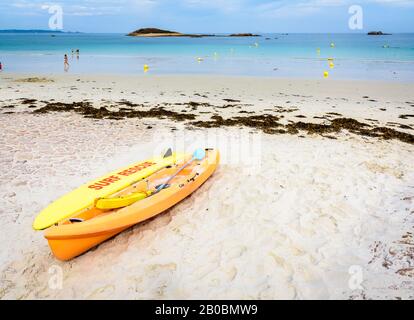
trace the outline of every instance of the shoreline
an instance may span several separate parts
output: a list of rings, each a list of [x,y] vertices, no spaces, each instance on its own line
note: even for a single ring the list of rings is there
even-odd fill
[[[221,80],[230,79],[242,79],[261,80],[259,79],[274,81],[276,82],[281,81],[317,82],[326,83],[333,82],[337,84],[339,83],[350,84],[354,82],[370,84],[380,84],[384,85],[397,86],[401,84],[413,85],[414,81],[385,80],[381,79],[327,79],[319,78],[319,79],[303,77],[281,77],[261,75],[243,75],[221,74],[203,74],[183,73],[175,74],[171,73],[161,74],[142,73],[132,74],[100,72],[94,73],[50,72],[11,72],[4,69],[0,74],[0,79],[5,78],[19,79],[41,77],[55,77],[59,79],[65,78],[69,79],[74,77],[95,78],[107,78],[111,77],[120,78],[138,78],[142,79],[153,78],[188,78],[190,77],[211,80],[217,79]]]
[[[358,76],[330,76],[329,79],[324,79],[321,73],[313,76],[295,75],[289,76],[285,74],[281,75],[267,73],[259,75],[255,74],[220,73],[216,73],[209,71],[205,73],[189,72],[176,73],[175,71],[154,71],[151,67],[148,74],[144,73],[140,68],[127,72],[120,72],[114,71],[110,72],[104,71],[101,72],[97,71],[92,72],[87,70],[84,71],[74,72],[57,71],[56,66],[52,72],[42,72],[12,71],[5,69],[0,73],[0,80],[2,79],[1,75],[8,77],[32,77],[47,76],[51,77],[55,76],[60,77],[64,76],[69,77],[129,77],[133,78],[140,77],[189,77],[210,78],[263,79],[285,81],[312,81],[335,82],[343,82],[378,83],[394,85],[395,84],[414,84],[414,78],[376,78],[365,78],[360,75]],[[148,59],[142,57],[143,63]],[[325,60],[323,59],[314,61],[322,62]]]
[[[79,58],[69,55],[69,73],[64,72],[63,65],[63,56],[64,52],[50,55],[37,54],[33,55],[17,54],[2,55],[3,72],[9,74],[38,74],[80,75],[85,76],[94,75],[139,76],[143,75],[164,76],[189,76],[259,78],[336,81],[375,81],[409,83],[414,83],[414,74],[410,66],[414,65],[413,61],[399,61],[395,62],[379,60],[359,60],[335,58],[333,70],[328,64],[329,55],[315,59],[297,58],[283,58],[260,56],[220,56],[220,52],[216,57],[210,52],[199,52],[195,51],[185,56],[176,56],[169,54],[161,56],[155,56],[149,53],[143,53],[143,55],[93,55],[83,52]],[[329,79],[324,79],[324,71],[329,71]],[[149,68],[144,70],[146,64]]]

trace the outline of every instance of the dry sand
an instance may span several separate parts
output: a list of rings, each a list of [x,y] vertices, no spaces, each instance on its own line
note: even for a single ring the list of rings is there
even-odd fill
[[[267,134],[253,127],[196,128],[167,114],[163,120],[150,117],[115,120],[86,118],[75,111],[38,114],[33,112],[53,101],[66,103],[90,101],[93,106],[116,110],[121,99],[144,106],[132,106],[146,110],[156,107],[182,114],[195,114],[196,120],[208,121],[213,114],[228,117],[269,114],[282,115],[281,122],[327,123],[331,117],[344,117],[414,135],[413,111],[414,93],[413,84],[268,79],[250,78],[175,76],[152,77],[49,75],[40,82],[23,80],[37,76],[2,74],[0,80],[0,181],[1,210],[0,299],[60,298],[75,299],[145,299],[327,299],[414,298],[414,144],[353,134],[346,131],[324,134]],[[47,204],[85,182],[111,170],[161,152],[168,146],[190,150],[199,145],[221,148],[222,164],[208,182],[189,198],[156,218],[136,226],[72,261],[64,263],[54,259],[42,234],[31,229],[34,217]],[[203,103],[195,108],[191,102]],[[61,274],[62,282],[54,282]]]

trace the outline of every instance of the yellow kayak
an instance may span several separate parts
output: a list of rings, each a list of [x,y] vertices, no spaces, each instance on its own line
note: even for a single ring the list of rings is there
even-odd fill
[[[98,199],[95,206],[71,216],[46,229],[45,236],[55,257],[64,261],[69,260],[86,252],[90,249],[140,222],[145,221],[163,212],[177,204],[198,189],[215,171],[219,162],[219,153],[217,149],[199,149],[193,155],[187,154],[185,158],[156,172],[148,177],[133,184],[109,197]]]
[[[111,196],[133,184],[145,179],[163,168],[170,166],[190,156],[188,154],[180,153],[173,153],[166,157],[161,156],[153,158],[149,160],[138,162],[127,167],[118,170],[108,174],[82,186],[52,203],[38,215],[33,224],[34,230],[43,230],[65,219],[67,219],[83,211],[88,210],[97,206],[102,209],[120,207],[127,205],[145,197],[147,195],[136,194],[126,198],[108,199]]]

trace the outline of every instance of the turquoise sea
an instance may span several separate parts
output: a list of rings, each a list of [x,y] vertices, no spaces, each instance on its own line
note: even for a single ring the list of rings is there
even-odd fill
[[[414,81],[414,34],[397,34],[386,36],[370,36],[363,34],[264,34],[260,37],[247,37],[237,38],[225,36],[197,38],[145,38],[129,37],[122,34],[63,34],[0,33],[0,60],[3,65],[4,72],[33,73],[63,73],[63,55],[68,53],[70,66],[68,73],[142,74],[144,63],[149,66],[148,74],[202,74],[279,77],[322,78],[324,71],[329,71],[329,79],[352,79]],[[80,55],[71,55],[71,49],[80,49]],[[329,66],[327,58],[334,58],[333,66]]]

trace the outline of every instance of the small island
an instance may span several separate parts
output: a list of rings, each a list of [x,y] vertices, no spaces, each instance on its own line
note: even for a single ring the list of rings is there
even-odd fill
[[[230,34],[229,37],[259,37],[260,35],[249,33],[238,33],[234,34]]]
[[[194,38],[207,37],[219,37],[221,36],[226,37],[225,35],[203,34],[187,34],[179,32],[154,28],[142,28],[127,34],[127,36],[140,37],[190,37]],[[256,37],[261,36],[256,34],[248,33],[239,33],[235,34],[231,34],[227,37]]]
[[[143,28],[132,32],[128,34],[128,36],[143,37],[174,37],[183,36],[183,34],[178,32],[153,28]]]
[[[376,36],[387,35],[392,35],[388,33],[384,33],[381,31],[370,31],[372,32],[368,32],[368,35]]]
[[[128,34],[128,36],[141,37],[204,37],[213,36],[215,35],[199,34],[186,34],[174,31],[158,29],[156,28],[143,28],[132,32]]]

